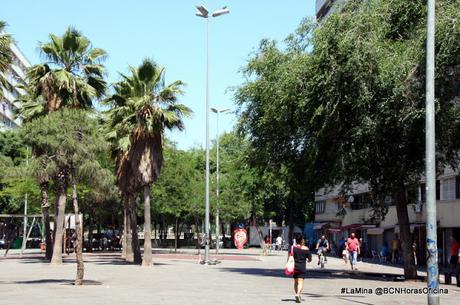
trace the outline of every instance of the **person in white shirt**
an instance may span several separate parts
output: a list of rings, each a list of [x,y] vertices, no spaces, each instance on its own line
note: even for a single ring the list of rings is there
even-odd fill
[[[276,246],[277,250],[281,250],[282,242],[283,240],[281,236],[278,236],[276,239]]]

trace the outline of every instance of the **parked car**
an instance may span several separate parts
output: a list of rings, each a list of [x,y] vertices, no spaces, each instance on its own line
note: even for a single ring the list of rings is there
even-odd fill
[[[8,243],[5,237],[1,237],[3,238],[0,238],[0,249],[6,249],[8,247]]]
[[[101,251],[112,251],[121,249],[120,237],[117,233],[118,231],[112,232],[114,231],[109,231],[102,233],[94,233],[92,236],[92,250]],[[90,247],[90,243],[87,237],[84,240],[84,248],[87,252]]]

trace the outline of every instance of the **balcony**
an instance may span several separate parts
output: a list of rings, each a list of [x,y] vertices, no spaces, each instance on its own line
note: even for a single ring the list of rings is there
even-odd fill
[[[319,14],[330,1],[331,3],[331,0],[316,0],[316,15],[318,16]]]

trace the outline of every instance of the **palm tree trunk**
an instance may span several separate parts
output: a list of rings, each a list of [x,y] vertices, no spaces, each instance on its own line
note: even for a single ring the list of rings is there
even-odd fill
[[[147,184],[143,189],[144,209],[144,257],[142,263],[143,266],[152,266],[152,245],[151,230],[151,218],[150,195],[150,188]]]
[[[41,192],[41,204],[45,234],[45,243],[46,247],[45,256],[47,260],[51,260],[52,257],[53,245],[51,237],[50,225],[49,208],[49,202],[48,189],[49,185],[48,181],[45,181],[40,184]]]
[[[51,263],[57,265],[62,264],[62,254],[63,246],[62,248],[64,227],[65,215],[65,211],[67,192],[67,172],[62,171],[58,174],[57,183],[58,188],[57,195],[56,210],[55,214],[56,214],[54,229],[55,233],[53,252]]]
[[[124,230],[123,251],[125,256],[125,260],[129,262],[134,262],[134,256],[132,240],[131,214],[131,210],[130,203],[128,198],[125,198],[124,203]]]
[[[138,236],[137,221],[137,215],[136,210],[137,206],[135,198],[133,195],[130,195],[128,200],[129,200],[130,209],[131,227],[131,242],[133,253],[133,262],[136,264],[141,264],[142,260],[142,257],[139,242]]]
[[[76,240],[75,249],[77,265],[77,277],[76,275],[75,285],[83,285],[84,270],[84,266],[82,250],[83,239],[82,236],[82,224],[80,223],[79,210],[77,191],[76,184],[75,171],[72,174],[72,195],[75,217],[75,229],[77,238]]]

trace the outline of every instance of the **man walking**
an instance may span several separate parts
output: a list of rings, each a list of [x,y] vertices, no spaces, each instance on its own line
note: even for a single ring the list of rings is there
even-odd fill
[[[356,265],[357,261],[357,257],[360,252],[360,247],[359,242],[355,235],[355,233],[352,233],[350,237],[348,239],[346,243],[346,249],[349,253],[350,257],[351,270],[357,270]]]

